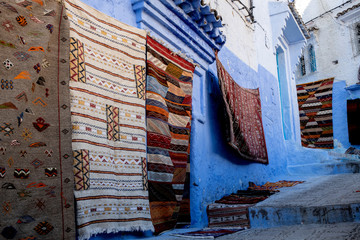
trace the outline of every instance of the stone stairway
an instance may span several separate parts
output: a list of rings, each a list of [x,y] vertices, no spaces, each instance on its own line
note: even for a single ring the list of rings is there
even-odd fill
[[[323,176],[309,179],[304,183],[295,186],[290,188],[282,188],[280,192],[273,195],[264,201],[257,204],[249,209],[249,213],[251,228],[270,228],[284,226],[314,224],[329,224],[347,222],[360,222],[360,174],[344,174]]]
[[[250,229],[231,234],[216,238],[216,240],[360,240],[360,223],[346,222],[348,223],[324,224],[317,224],[301,225],[285,226],[273,228],[265,229]],[[177,239],[180,240],[185,240],[183,239]]]
[[[356,173],[360,173],[360,161],[343,161],[338,161],[334,161],[325,163],[304,164],[298,165],[292,165],[288,166],[288,170],[291,175],[303,176],[307,176],[332,175],[339,174]]]
[[[339,239],[355,240],[360,239],[360,173],[328,175],[308,179],[303,183],[292,187],[288,187],[281,188],[279,192],[250,208],[249,207],[250,229],[216,238],[220,240],[240,240],[244,239],[249,240],[260,240],[264,239],[271,240],[341,240]],[[200,229],[191,228],[189,229],[179,229],[151,239],[175,240],[178,239],[194,239],[185,237],[180,238],[169,235],[175,233],[195,231]]]

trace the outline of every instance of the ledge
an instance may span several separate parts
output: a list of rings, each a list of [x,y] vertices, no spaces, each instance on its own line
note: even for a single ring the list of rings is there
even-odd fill
[[[353,91],[360,90],[360,84],[353,84],[355,85],[351,85],[347,87],[345,87],[346,90]]]
[[[149,31],[157,37],[169,44],[171,47],[184,53],[205,69],[207,69],[207,65],[212,63],[215,59],[214,50],[220,50],[225,42],[225,37],[219,29],[222,25],[220,17],[206,5],[202,5],[200,0],[194,0],[190,1],[186,0],[132,0],[132,6],[136,16],[138,27]]]

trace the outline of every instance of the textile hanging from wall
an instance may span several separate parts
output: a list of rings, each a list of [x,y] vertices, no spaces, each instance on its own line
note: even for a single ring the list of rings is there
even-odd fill
[[[147,185],[146,148],[145,98],[145,54],[146,32],[124,24],[88,6],[77,0],[66,0],[65,4],[70,24],[70,82],[71,108],[73,131],[73,147],[77,224],[80,239],[86,239],[97,233],[113,233],[121,231],[132,231],[136,230],[145,231],[154,229],[151,221]]]
[[[360,145],[360,99],[357,99],[353,100],[347,100],[347,108],[348,124],[349,142],[353,145]]]
[[[194,66],[184,59],[176,55],[153,39],[149,37],[147,39],[147,77],[146,100],[148,159],[149,196],[150,200],[151,215],[154,226],[157,233],[174,228],[178,220],[178,215],[181,215],[182,221],[190,221],[189,206],[189,194],[184,192],[184,184],[189,173],[190,132],[191,128],[192,79],[193,79]],[[184,210],[180,210],[180,205]]]
[[[225,107],[229,124],[229,130],[227,133],[228,142],[242,157],[248,160],[268,164],[268,159],[266,145],[262,123],[261,104],[259,89],[247,89],[239,86],[225,69],[216,54],[217,69],[220,87],[225,105]]]
[[[297,85],[297,92],[299,108],[301,136],[302,147],[315,148],[330,149],[334,147],[333,136],[332,111],[332,91],[334,78],[326,79],[309,83]]]
[[[73,195],[73,181],[71,151],[71,132],[69,92],[68,86],[69,72],[68,60],[69,30],[68,22],[64,16],[62,5],[55,0],[42,1],[28,1],[9,0],[0,2],[0,82],[0,213],[0,239],[75,239],[75,225]]]

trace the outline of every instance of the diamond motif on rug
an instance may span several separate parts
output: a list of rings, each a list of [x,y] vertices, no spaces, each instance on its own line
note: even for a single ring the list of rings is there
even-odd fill
[[[37,168],[43,165],[44,163],[38,159],[36,159],[32,161],[31,164],[32,165],[36,168]]]
[[[332,149],[334,147],[333,136],[332,109],[332,90],[334,78],[330,78],[314,82],[297,85],[297,92],[300,118],[301,138],[302,146],[312,148]]]
[[[54,227],[49,223],[46,221],[42,221],[44,222],[40,222],[34,229],[39,235],[46,235],[53,230]]]

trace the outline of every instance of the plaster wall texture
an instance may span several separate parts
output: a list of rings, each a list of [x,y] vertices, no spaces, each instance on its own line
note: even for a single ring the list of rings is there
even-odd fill
[[[258,7],[253,9],[254,11],[254,16],[257,22],[253,25],[255,30],[255,40],[256,51],[258,62],[258,66],[260,65],[272,74],[272,75],[277,76],[277,71],[275,57],[275,52],[274,47],[275,43],[273,42],[272,33],[272,25],[270,19],[269,8],[269,4],[265,3],[265,1],[261,0],[254,0],[254,5]]]
[[[255,40],[255,36],[254,25],[249,22],[245,17],[247,14],[245,10],[239,12],[239,5],[234,2],[230,0],[208,0],[206,1],[212,9],[216,9],[223,19],[224,26],[222,30],[226,36],[226,46],[232,46],[232,50],[238,58],[247,63],[252,68],[256,70],[258,66],[258,62],[257,55],[253,53],[256,52],[255,45],[253,44]]]
[[[314,18],[325,12],[338,6],[344,3],[348,2],[348,0],[333,0],[329,1],[325,0],[296,0],[295,3],[296,7],[298,11],[302,17],[305,23]],[[342,11],[349,7],[350,7],[359,3],[360,1],[358,0],[353,0],[349,3],[343,7],[340,8],[334,11],[335,12]]]
[[[137,27],[136,26],[136,17],[132,9],[131,0],[82,0],[83,2],[104,13],[120,21],[129,25]]]
[[[311,72],[310,67],[308,46],[304,50],[304,55],[306,63],[306,76],[301,76],[299,69],[297,72],[297,82],[300,83],[310,82],[331,77],[335,77],[335,81],[346,81],[347,86],[354,85],[357,81],[357,77],[360,60],[360,55],[357,51],[355,35],[356,31],[353,24],[360,21],[360,16],[354,19],[350,22],[344,22],[339,19],[335,18],[337,13],[359,3],[360,1],[356,0],[349,3],[344,6],[324,15],[307,24],[308,27],[316,26],[319,30],[312,31],[312,37],[309,41],[314,47],[315,51],[317,70],[316,72]],[[304,23],[335,7],[345,2],[344,0],[325,1],[318,0],[314,0],[303,6],[302,1],[296,2],[297,6],[303,14]],[[338,63],[334,63],[334,61],[338,61]]]
[[[249,14],[244,10],[239,10],[242,6],[230,0],[206,0],[205,2],[218,11],[222,17],[224,26],[222,29],[226,37],[226,46],[231,46],[231,51],[240,59],[247,64],[253,69],[257,71],[259,65],[264,67],[273,74],[276,75],[276,63],[274,60],[274,54],[271,49],[273,45],[272,40],[271,26],[268,5],[269,1],[257,0],[252,1],[254,6],[255,6],[253,14],[256,20],[256,23],[251,23],[248,17],[245,17]],[[242,2],[247,3],[247,0]]]

